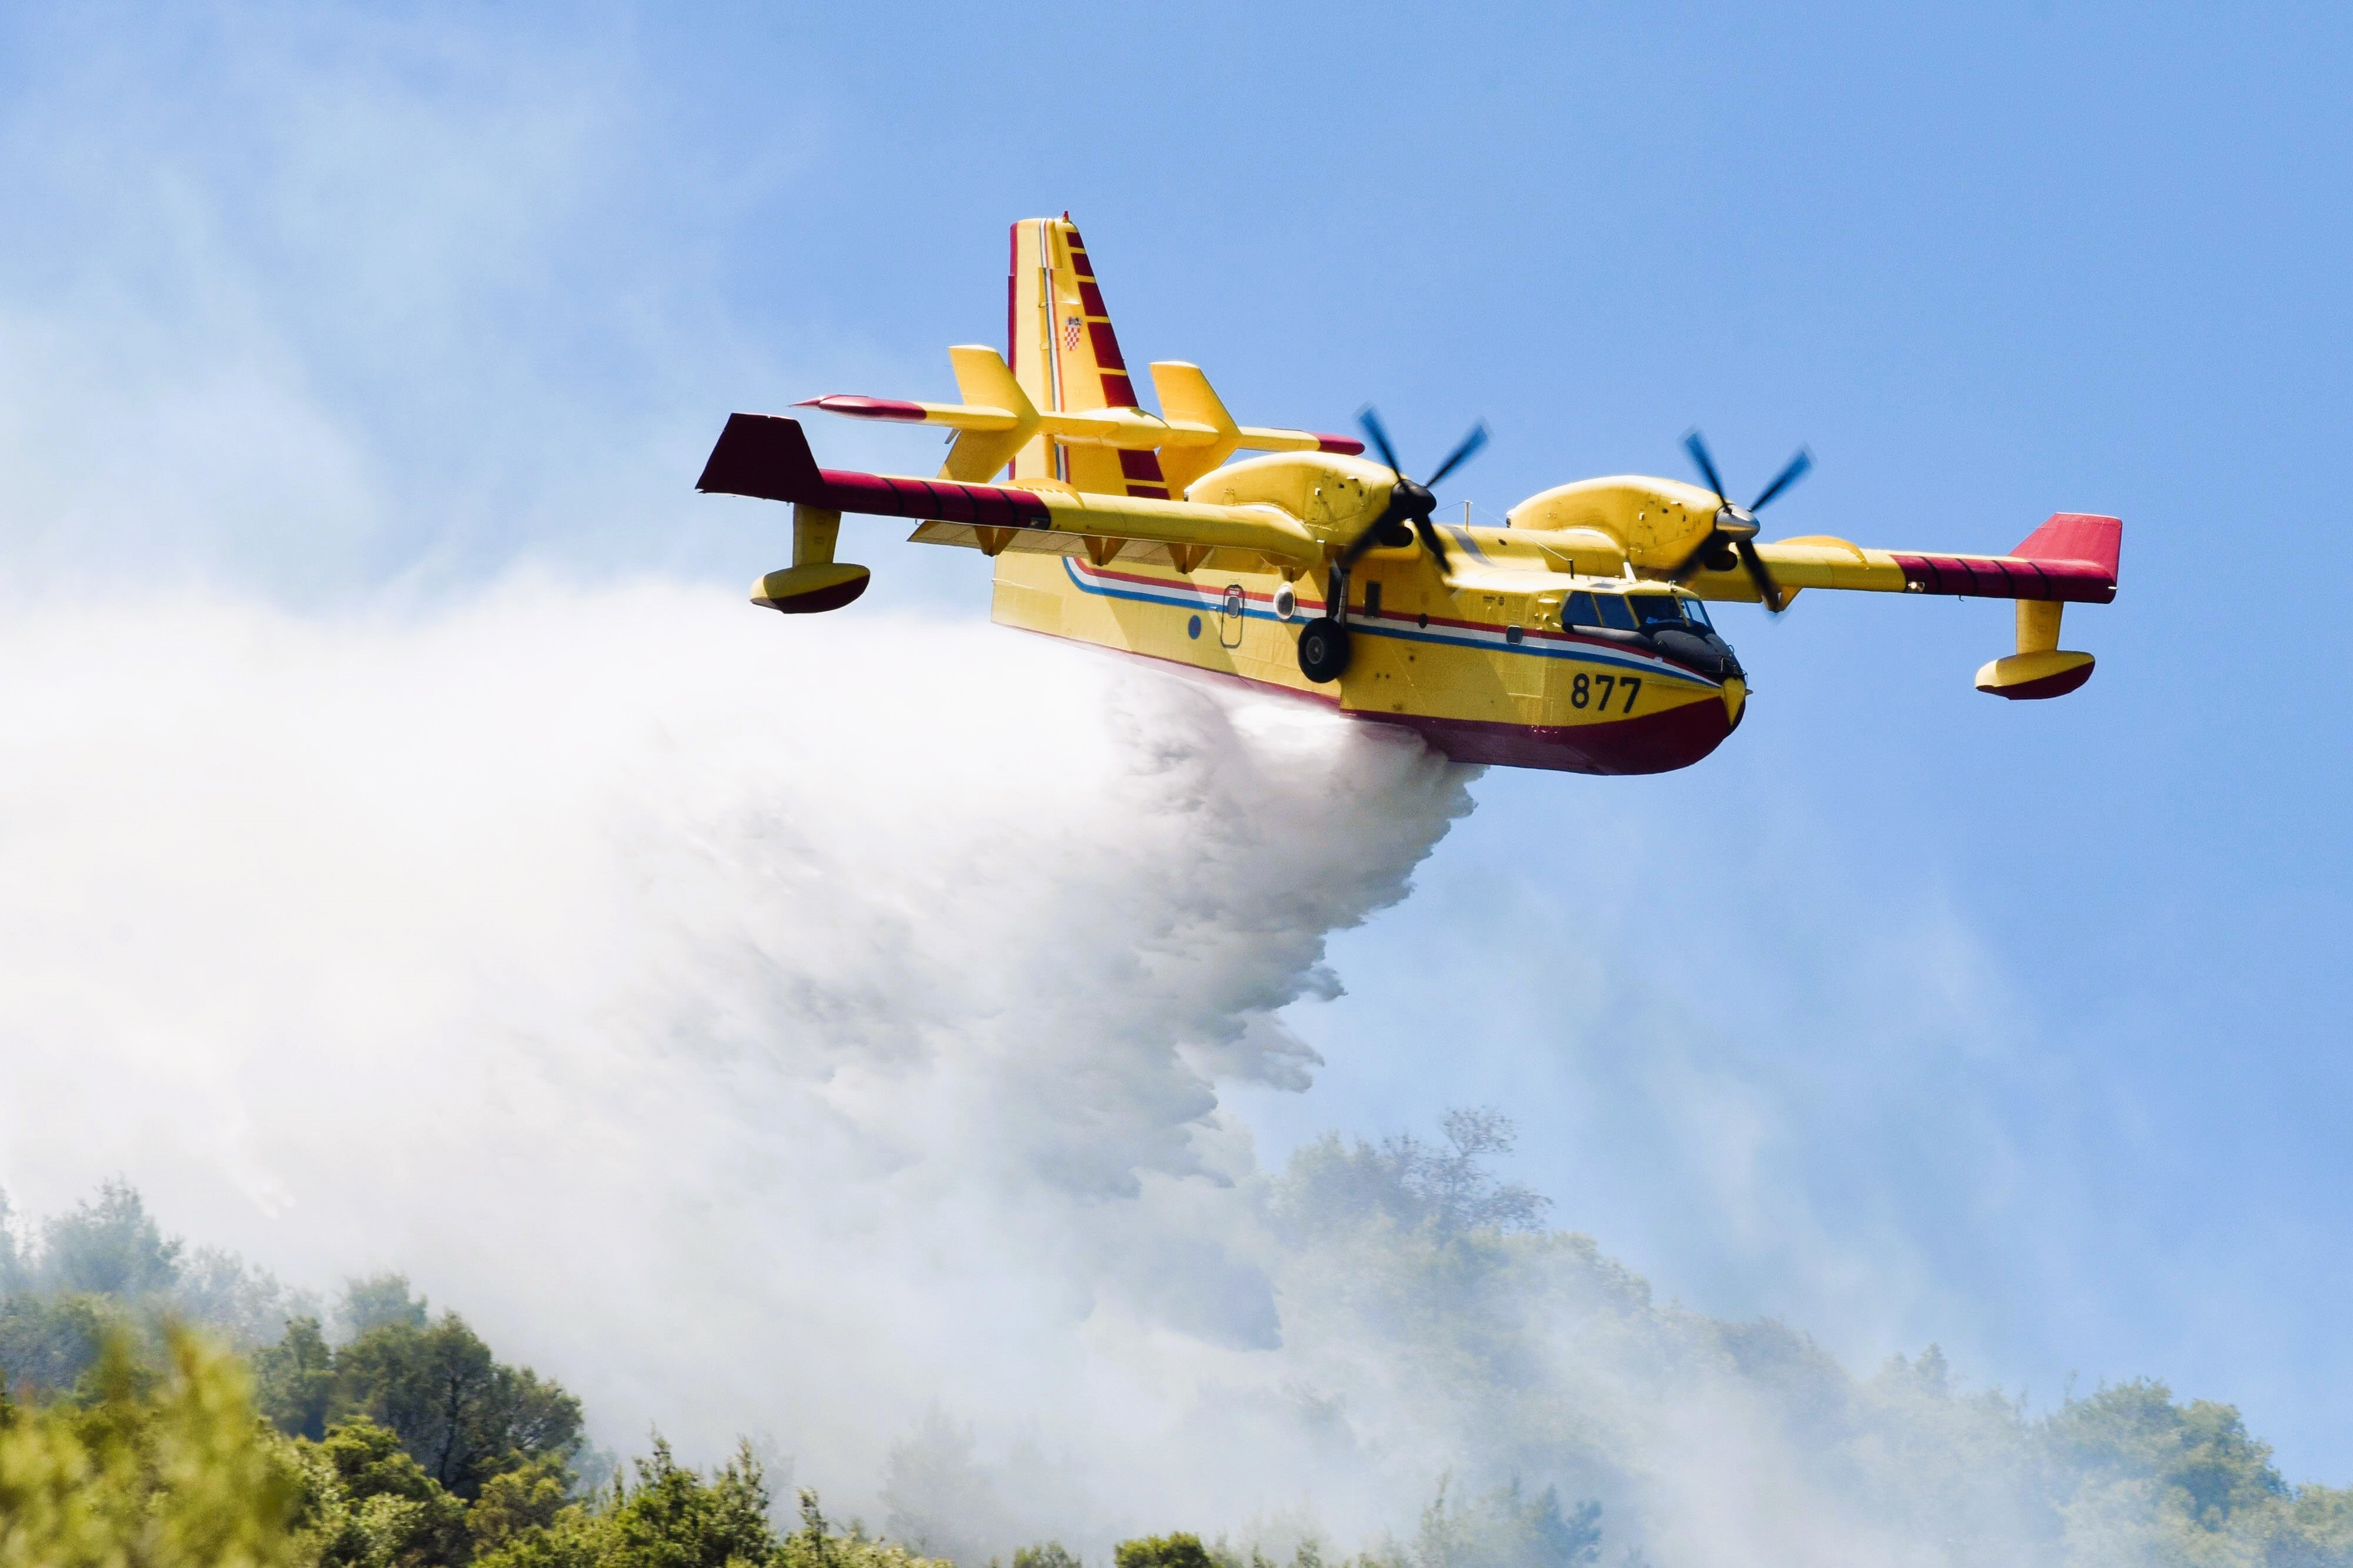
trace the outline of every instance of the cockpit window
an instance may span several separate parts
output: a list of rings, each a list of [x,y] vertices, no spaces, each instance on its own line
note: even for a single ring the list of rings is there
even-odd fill
[[[1704,608],[1703,602],[1695,598],[1681,600],[1681,607],[1688,618],[1696,626],[1712,629],[1712,621]]]
[[[1639,595],[1630,596],[1630,602],[1643,627],[1661,625],[1672,626],[1681,624],[1683,618],[1676,596],[1665,595]]]
[[[1601,625],[1619,630],[1632,631],[1636,629],[1634,615],[1624,596],[1613,594],[1596,595]]]
[[[1567,595],[1562,605],[1561,619],[1565,626],[1594,626],[1601,624],[1595,607],[1595,595],[1588,592],[1577,591]]]

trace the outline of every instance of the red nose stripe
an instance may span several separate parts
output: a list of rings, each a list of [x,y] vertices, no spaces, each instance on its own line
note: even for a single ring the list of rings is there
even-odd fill
[[[1542,726],[1356,710],[1357,718],[1400,725],[1416,731],[1436,750],[1458,762],[1605,775],[1645,774],[1672,771],[1694,763],[1714,751],[1735,727],[1721,700],[1704,700],[1641,717],[1579,726]]]

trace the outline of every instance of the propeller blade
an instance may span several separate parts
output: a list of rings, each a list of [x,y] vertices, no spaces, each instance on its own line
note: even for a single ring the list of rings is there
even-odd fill
[[[1812,464],[1810,449],[1801,447],[1781,472],[1764,489],[1747,510],[1753,514],[1809,471]]]
[[[1337,565],[1343,573],[1352,570],[1356,562],[1377,543],[1378,537],[1388,524],[1388,520],[1386,510],[1384,513],[1366,527],[1345,548],[1337,559]]]
[[[1685,447],[1711,489],[1717,496],[1720,505],[1728,503],[1728,498],[1707,447],[1698,429],[1694,426],[1684,437]]]
[[[1751,541],[1744,538],[1736,541],[1736,548],[1741,561],[1766,607],[1773,614],[1778,615],[1782,608],[1780,592]]]
[[[1704,559],[1717,542],[1718,534],[1712,529],[1696,548],[1668,574],[1669,580],[1678,584],[1684,583],[1702,569]]]
[[[1395,476],[1402,478],[1403,474],[1385,429],[1372,405],[1368,405],[1359,411],[1359,422],[1373,443],[1381,459]]]
[[[1442,575],[1451,571],[1451,560],[1438,531],[1428,517],[1417,517],[1415,521],[1416,531],[1423,544],[1434,557]]]
[[[1448,474],[1482,447],[1489,439],[1489,429],[1482,420],[1471,431],[1454,451],[1424,483],[1425,488],[1434,490]]]

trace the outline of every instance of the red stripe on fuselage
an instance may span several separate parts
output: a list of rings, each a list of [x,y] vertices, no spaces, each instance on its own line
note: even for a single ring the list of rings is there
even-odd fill
[[[1360,609],[1349,612],[1349,623],[1385,622],[1423,629],[1436,628],[1504,637],[1508,624],[1419,615],[1387,608],[1369,614]],[[1524,641],[1585,647],[1652,660],[1695,681],[1704,679],[1676,668],[1672,662],[1653,651],[1632,649],[1608,640],[1543,628],[1522,627]],[[1073,560],[1073,567],[1090,579],[1107,579],[1145,587],[1212,595],[1223,592],[1180,578],[1170,578],[1081,563]],[[1320,612],[1327,608],[1324,601],[1298,594],[1297,602],[1302,609]],[[1245,601],[1271,605],[1273,594],[1245,591]],[[1511,651],[1508,643],[1493,651]]]
[[[1162,665],[1188,677],[1323,705],[1354,720],[1411,731],[1438,753],[1465,764],[1512,766],[1605,776],[1640,775],[1672,771],[1704,759],[1736,728],[1720,700],[1707,699],[1653,714],[1574,726],[1537,726],[1345,709],[1335,694],[1257,680],[1232,671],[1211,669],[1176,658],[1047,633],[1032,633]]]
[[[1736,728],[1720,700],[1701,700],[1652,714],[1574,726],[1540,726],[1344,710],[1356,717],[1412,729],[1435,749],[1456,762],[1611,776],[1659,773],[1689,766],[1711,753]]]

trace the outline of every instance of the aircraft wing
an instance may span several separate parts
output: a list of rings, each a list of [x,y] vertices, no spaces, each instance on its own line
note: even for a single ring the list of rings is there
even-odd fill
[[[1285,511],[1270,506],[1225,506],[1079,492],[1035,481],[1024,486],[983,485],[819,468],[797,422],[779,416],[737,413],[731,415],[698,481],[697,489],[770,500],[836,512],[910,518],[923,522],[914,537],[928,542],[969,544],[992,555],[1008,547],[1082,552],[1106,563],[1130,544],[1166,547],[1183,563],[1218,549],[1251,552],[1275,565],[1312,571],[1325,558],[1324,542]]]
[[[1795,591],[1805,588],[2104,604],[2114,601],[2117,589],[2122,522],[2117,518],[2090,514],[2056,513],[2005,556],[1961,555],[1870,549],[1836,538],[1817,535],[1756,544],[1755,550],[1786,603]],[[1744,569],[1737,566],[1728,572],[1703,571],[1686,584],[1704,598],[1758,602],[1762,596]]]

